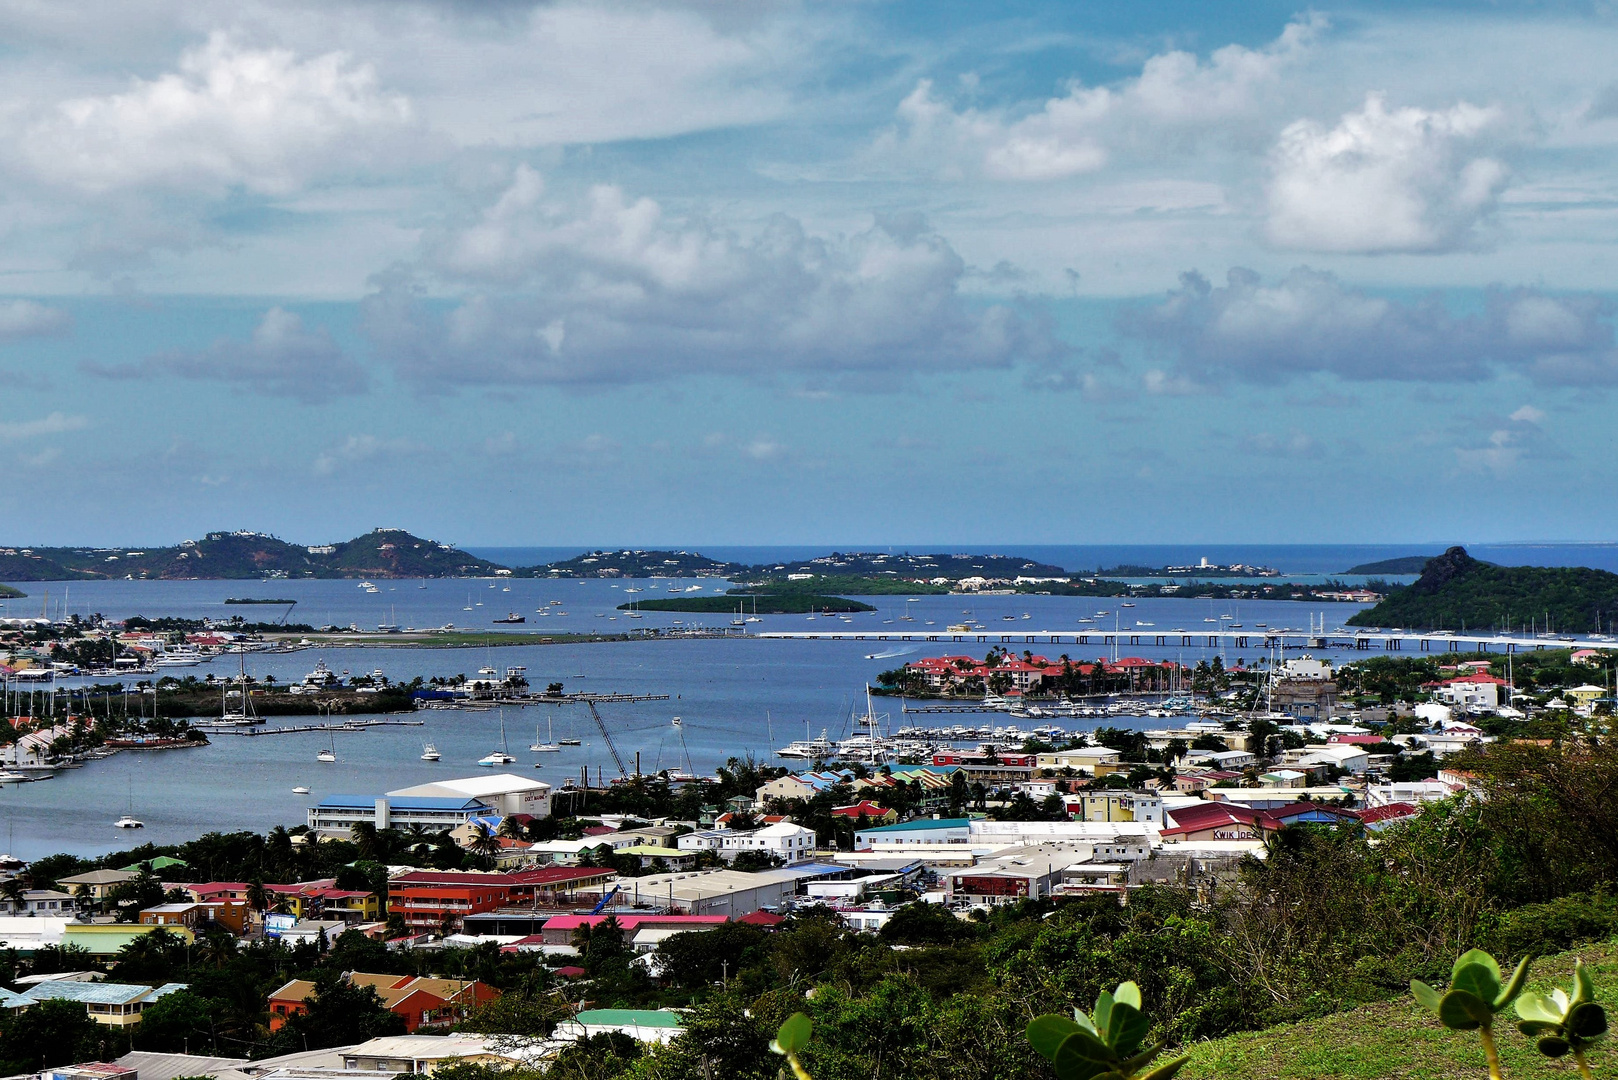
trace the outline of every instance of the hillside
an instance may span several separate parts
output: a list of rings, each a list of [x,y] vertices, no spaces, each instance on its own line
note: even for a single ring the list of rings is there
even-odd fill
[[[416,537],[403,530],[378,530],[342,543],[313,546],[296,545],[266,534],[244,531],[210,533],[198,540],[160,548],[62,548],[0,549],[0,580],[37,581],[132,577],[138,579],[201,580],[282,578],[427,577],[491,576],[498,566],[447,545]]]
[[[1417,629],[1522,628],[1532,622],[1536,627],[1569,633],[1588,633],[1609,625],[1618,613],[1618,574],[1587,568],[1502,567],[1473,559],[1458,545],[1428,561],[1418,580],[1347,620],[1350,625]]]
[[[0,583],[0,599],[13,599],[26,597],[28,594],[9,586]]]
[[[701,613],[737,613],[739,606],[745,614],[803,614],[811,612],[853,613],[875,610],[871,605],[843,597],[819,594],[806,591],[788,590],[751,593],[734,593],[724,596],[684,597],[638,601],[634,606],[636,610]],[[619,604],[619,610],[629,609],[631,604]]]
[[[1481,1080],[1488,1075],[1477,1036],[1444,1030],[1433,1016],[1407,997],[1310,1021],[1216,1039],[1193,1047],[1190,1061],[1179,1074],[1180,1080],[1317,1080],[1323,1076],[1365,1080]],[[1529,988],[1546,993],[1554,985],[1569,986],[1574,958],[1581,958],[1592,970],[1599,999],[1611,1014],[1618,1003],[1618,940],[1536,960]],[[1576,1076],[1570,1060],[1556,1065],[1537,1054],[1529,1040],[1505,1025],[1496,1025],[1504,1075],[1515,1078]],[[1618,1041],[1610,1037],[1587,1057],[1595,1076],[1618,1076]]]
[[[1362,575],[1383,575],[1390,574],[1397,575],[1420,574],[1428,562],[1435,556],[1423,555],[1411,555],[1362,564],[1347,569],[1344,573]]]
[[[567,560],[517,570],[514,576],[555,577],[730,577],[747,573],[749,568],[744,565],[713,560],[694,552],[667,550],[624,549],[615,551],[601,550],[588,552]]]

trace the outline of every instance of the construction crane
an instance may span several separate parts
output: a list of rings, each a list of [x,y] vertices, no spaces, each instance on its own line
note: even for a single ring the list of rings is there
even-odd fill
[[[532,704],[563,704],[582,703],[586,705],[611,755],[621,777],[628,778],[629,774],[623,758],[615,744],[608,728],[597,707],[597,702],[637,702],[669,699],[669,695],[605,694],[576,693],[572,694],[548,694],[534,698]]]

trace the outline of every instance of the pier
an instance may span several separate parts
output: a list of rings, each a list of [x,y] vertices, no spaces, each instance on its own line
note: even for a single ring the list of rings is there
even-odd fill
[[[424,726],[426,722],[422,720],[398,719],[380,719],[337,723],[313,724],[277,727],[258,727],[250,726],[232,727],[218,726],[200,728],[211,734],[232,734],[244,736],[251,736],[324,731],[362,731],[370,728],[392,726]]]

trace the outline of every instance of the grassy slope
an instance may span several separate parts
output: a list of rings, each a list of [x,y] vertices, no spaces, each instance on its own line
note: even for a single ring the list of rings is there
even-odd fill
[[[1191,1061],[1179,1075],[1184,1080],[1314,1080],[1330,1076],[1354,1080],[1484,1080],[1488,1074],[1477,1034],[1450,1032],[1409,999],[1372,1005],[1317,1020],[1214,1040],[1193,1048]],[[1533,969],[1529,988],[1545,991],[1555,985],[1570,986],[1574,958],[1582,958],[1593,971],[1599,1000],[1612,1016],[1618,1012],[1618,944],[1617,940],[1538,960]],[[1515,1028],[1515,1012],[1508,1009],[1510,1023],[1496,1023],[1496,1034],[1506,1078],[1578,1077],[1570,1057],[1559,1063],[1541,1057]],[[1618,1076],[1618,1041],[1611,1035],[1587,1058],[1595,1076]]]

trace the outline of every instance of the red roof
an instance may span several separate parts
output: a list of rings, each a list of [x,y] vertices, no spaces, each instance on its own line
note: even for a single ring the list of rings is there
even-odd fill
[[[884,817],[890,812],[885,808],[867,800],[863,800],[855,804],[835,808],[831,811],[832,815],[857,818],[862,814],[870,818]]]
[[[1470,674],[1459,676],[1443,681],[1442,685],[1469,684],[1491,684],[1499,686],[1504,686],[1508,685],[1505,680],[1484,672],[1478,672]]]
[[[758,926],[769,927],[777,926],[785,921],[785,916],[761,910],[757,910],[737,919],[739,923]]]
[[[587,972],[584,968],[573,965],[566,965],[554,969],[553,973],[559,977],[566,978],[576,978],[584,976]]]
[[[1362,822],[1367,824],[1414,815],[1419,812],[1419,808],[1413,804],[1406,802],[1396,802],[1382,806],[1358,810],[1354,813]]]

